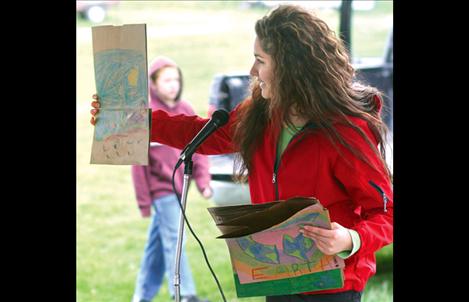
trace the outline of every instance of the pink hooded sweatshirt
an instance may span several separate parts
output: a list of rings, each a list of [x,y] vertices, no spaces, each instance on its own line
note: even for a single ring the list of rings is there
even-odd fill
[[[152,201],[156,199],[173,193],[171,180],[174,167],[178,161],[181,150],[164,145],[151,143],[149,151],[149,162],[148,166],[131,166],[131,172],[137,201],[142,217],[149,217],[151,214],[151,209]],[[184,114],[187,115],[196,115],[190,104],[180,99],[182,91],[182,74],[175,62],[168,58],[160,55],[151,62],[149,70],[149,84],[150,106],[153,111],[158,109],[166,111],[170,115]],[[176,98],[176,105],[172,108],[168,106],[159,99],[155,92],[155,86],[150,76],[161,68],[171,66],[178,68],[180,76],[180,90]],[[209,186],[210,181],[209,166],[208,160],[205,155],[195,154],[192,156],[193,162],[193,173],[192,177],[195,181],[198,189],[201,192]],[[183,164],[177,171],[175,175],[175,183],[176,189],[180,195],[182,191],[183,175]]]

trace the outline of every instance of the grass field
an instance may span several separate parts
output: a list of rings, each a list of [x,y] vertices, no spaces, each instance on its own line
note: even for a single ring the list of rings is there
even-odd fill
[[[93,127],[89,124],[91,96],[95,90],[90,23],[77,18],[77,152],[76,156],[77,174],[77,302],[124,302],[130,300],[146,238],[149,219],[142,219],[137,209],[128,166],[89,165]],[[266,13],[265,9],[240,9],[240,2],[150,2],[124,1],[112,9],[103,24],[118,25],[136,23],[147,23],[148,60],[159,54],[170,56],[179,63],[184,73],[185,83],[184,98],[191,101],[197,113],[202,116],[206,115],[210,84],[214,74],[236,71],[248,72],[253,60],[254,22]],[[210,201],[204,200],[192,186],[188,198],[187,215],[195,232],[203,243],[213,268],[221,283],[228,301],[265,301],[261,298],[251,298],[237,299],[234,289],[228,251],[224,242],[215,238],[219,233],[206,209],[214,204]],[[392,2],[379,1],[373,12],[357,12],[355,20],[357,30],[353,37],[354,55],[377,56],[381,55],[392,14]],[[364,302],[383,302],[392,301],[392,244],[378,252],[378,273],[369,283],[364,294]],[[199,294],[213,301],[221,301],[216,285],[205,263],[197,243],[188,232],[186,250],[191,263]],[[335,11],[317,12],[337,30],[338,18]],[[158,302],[169,301],[166,284],[154,300]]]

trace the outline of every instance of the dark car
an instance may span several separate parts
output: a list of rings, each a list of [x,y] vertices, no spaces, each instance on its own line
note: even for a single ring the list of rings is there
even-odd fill
[[[392,155],[393,103],[393,35],[391,30],[388,36],[385,51],[381,57],[365,58],[355,58],[352,64],[356,71],[356,79],[363,83],[368,84],[377,88],[383,92],[384,107],[382,113],[382,117],[389,129],[389,145],[387,151],[387,162],[392,173]],[[215,155],[209,156],[211,166],[210,171],[212,178],[211,184],[214,192],[213,199],[216,205],[226,205],[245,204],[250,203],[250,199],[248,186],[244,184],[235,183],[232,178],[233,174],[233,163],[235,154],[225,154],[223,155]],[[211,87],[209,99],[209,117],[214,110],[222,108],[229,112],[249,95],[250,74],[232,73],[234,74],[218,74],[214,76]],[[340,7],[340,26],[341,36],[348,47],[351,47],[350,35],[351,31],[351,4],[344,1],[347,4]]]
[[[377,88],[383,93],[384,105],[384,109],[382,113],[382,117],[390,131],[392,132],[393,128],[393,52],[393,31],[391,30],[389,34],[387,43],[383,57],[373,58],[359,58],[354,61],[353,65],[357,73],[356,78],[360,81],[368,84]]]
[[[213,201],[218,205],[225,205],[246,204],[250,203],[250,197],[248,185],[246,184],[235,183],[232,178],[233,174],[233,166],[235,154],[224,154],[222,155],[213,155],[209,156],[210,163],[211,185],[213,192]],[[221,108],[230,111],[238,104],[245,99],[249,92],[250,74],[232,73],[234,74],[219,74],[215,76],[212,82],[209,99],[209,117],[216,110]]]

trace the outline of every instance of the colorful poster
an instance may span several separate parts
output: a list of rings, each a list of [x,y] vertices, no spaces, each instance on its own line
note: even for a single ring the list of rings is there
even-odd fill
[[[302,225],[312,225],[331,229],[328,211],[315,198],[294,198],[286,201],[274,202],[267,204],[211,208],[210,211],[219,228],[224,234],[218,238],[225,238],[230,254],[236,288],[238,297],[291,294],[309,291],[339,288],[343,286],[343,276],[344,260],[334,255],[324,255],[316,246],[313,240],[304,236],[299,231]],[[233,213],[242,214],[234,216]]]
[[[328,228],[329,224],[329,219],[327,210],[319,210],[315,204],[300,211],[289,219],[266,230],[246,236],[230,239],[226,239],[234,267],[238,276],[240,283],[250,283],[262,281],[282,279],[322,271],[343,267],[343,260],[334,256],[324,255],[316,246],[313,240],[304,236],[299,232],[301,224],[308,224]]]
[[[146,24],[133,24],[120,26],[100,26],[92,28],[95,76],[97,94],[100,98],[100,111],[95,128],[91,156],[91,164],[142,165],[148,165],[149,134],[151,117],[151,110],[148,106],[147,58],[146,53]]]

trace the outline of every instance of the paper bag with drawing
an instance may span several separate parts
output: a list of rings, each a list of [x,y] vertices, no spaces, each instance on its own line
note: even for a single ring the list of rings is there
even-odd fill
[[[148,106],[147,60],[146,49],[146,24],[132,24],[120,26],[98,26],[92,28],[93,47],[96,89],[97,93],[100,98],[100,111],[95,128],[92,146],[91,159],[91,164],[138,165],[148,165],[149,134],[151,118],[151,110]]]

